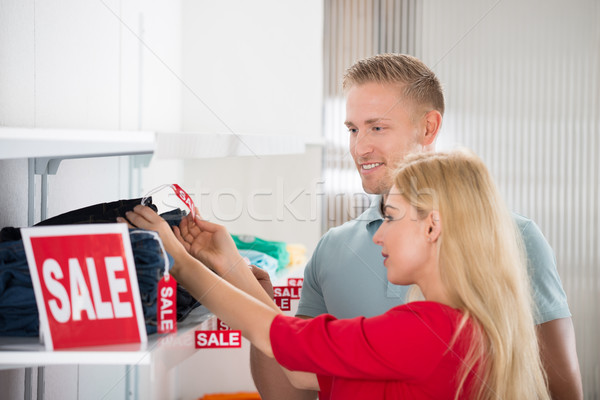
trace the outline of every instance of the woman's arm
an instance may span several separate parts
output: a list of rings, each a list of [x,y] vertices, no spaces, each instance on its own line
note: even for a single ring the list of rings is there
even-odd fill
[[[192,295],[232,328],[241,330],[243,335],[258,349],[270,358],[274,357],[270,339],[270,329],[273,318],[282,313],[261,285],[240,255],[230,235],[224,227],[198,218],[194,220],[189,216],[183,219],[179,228],[174,228],[175,234],[164,220],[149,208],[137,205],[133,212],[127,213],[127,218],[138,227],[158,232],[168,253],[176,260],[170,272]],[[303,372],[285,370],[289,380],[296,386],[318,390],[318,382],[315,374]],[[210,266],[218,275],[209,270],[206,265]],[[119,222],[126,222],[123,218]]]
[[[268,356],[273,357],[269,334],[272,321],[281,312],[262,288],[237,251],[231,251],[228,239],[235,250],[235,245],[226,230],[221,226],[206,222],[200,225],[205,236],[205,257],[214,261],[214,267],[222,272],[229,283],[214,273],[198,260],[191,256],[175,236],[166,222],[152,210],[143,206],[136,206],[133,212],[127,213],[127,218],[138,227],[158,232],[168,253],[174,258],[175,262],[170,272],[193,296],[231,327],[242,331],[242,335],[250,340],[254,345]]]

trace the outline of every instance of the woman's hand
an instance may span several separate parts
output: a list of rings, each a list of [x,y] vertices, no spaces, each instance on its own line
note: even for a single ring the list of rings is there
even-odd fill
[[[212,223],[201,219],[197,212],[195,221],[190,215],[183,218],[179,227],[174,229],[176,236],[190,254],[222,276],[228,272],[231,268],[247,265],[239,253],[233,239],[224,226]]]
[[[165,247],[165,249],[170,255],[176,259],[180,254],[185,253],[185,249],[176,237],[168,224],[165,220],[148,207],[140,205],[137,205],[133,210],[126,213],[126,217],[136,226],[142,229],[156,231],[159,235]],[[118,217],[117,222],[128,222],[123,218]]]

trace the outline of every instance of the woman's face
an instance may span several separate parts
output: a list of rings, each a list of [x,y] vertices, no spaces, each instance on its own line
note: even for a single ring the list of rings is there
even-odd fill
[[[431,243],[428,239],[429,228],[426,220],[417,219],[417,212],[399,192],[395,185],[387,197],[384,208],[384,221],[374,236],[373,241],[382,248],[382,252],[389,282],[404,285],[418,283],[426,275],[431,257]]]

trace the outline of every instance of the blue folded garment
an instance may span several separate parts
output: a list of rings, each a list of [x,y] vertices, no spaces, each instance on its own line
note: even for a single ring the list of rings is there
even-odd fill
[[[252,250],[239,250],[240,254],[244,257],[248,258],[251,264],[256,266],[268,272],[270,277],[272,281],[275,279],[275,275],[278,268],[279,264],[278,260],[271,256],[267,254],[258,251]]]

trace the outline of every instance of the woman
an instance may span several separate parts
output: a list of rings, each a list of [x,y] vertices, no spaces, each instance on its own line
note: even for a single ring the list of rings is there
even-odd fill
[[[204,304],[234,329],[239,329],[258,348],[288,369],[310,373],[289,372],[290,379],[296,386],[320,390],[320,399],[383,398],[424,399],[549,399],[538,350],[525,264],[514,222],[502,201],[484,164],[474,154],[464,151],[429,153],[407,157],[398,170],[393,187],[385,201],[383,222],[373,239],[382,249],[389,281],[396,284],[416,284],[426,300],[395,307],[379,317],[338,320],[326,314],[308,321],[283,316],[254,277],[237,251],[230,236],[224,228],[206,221],[185,219],[175,233],[153,211],[140,206],[126,216],[137,226],[158,231],[169,253],[175,258],[172,275]],[[210,266],[219,276],[212,273],[205,265]]]

